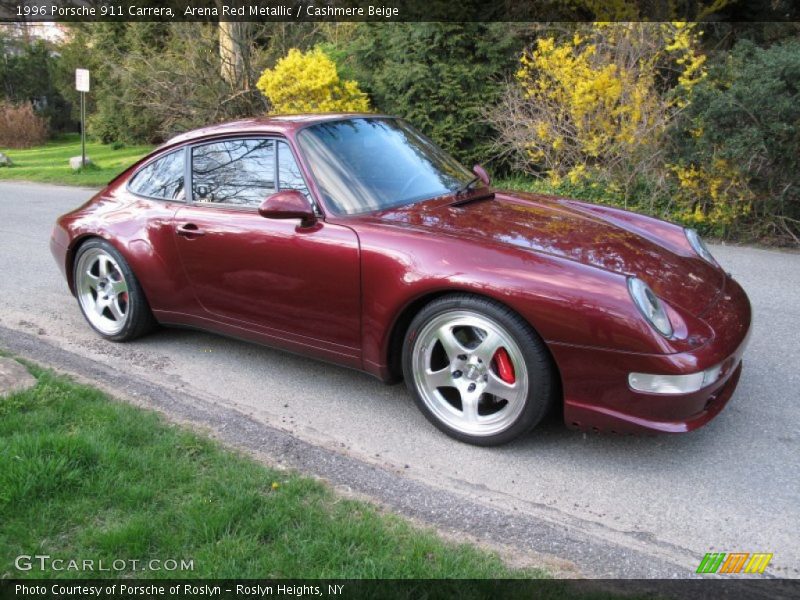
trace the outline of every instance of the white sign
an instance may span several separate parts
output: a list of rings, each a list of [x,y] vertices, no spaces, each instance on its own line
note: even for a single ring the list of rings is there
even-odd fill
[[[75,80],[76,90],[82,92],[90,92],[90,74],[89,70],[85,69],[76,69],[75,74]]]

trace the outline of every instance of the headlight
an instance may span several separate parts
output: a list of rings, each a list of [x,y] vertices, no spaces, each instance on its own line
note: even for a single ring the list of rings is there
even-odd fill
[[[687,228],[685,231],[686,238],[691,246],[699,256],[711,264],[716,266],[718,264],[708,249],[697,231],[693,229]]]
[[[670,337],[673,333],[673,328],[664,308],[659,299],[644,281],[635,277],[628,278],[628,286],[630,294],[637,307],[651,325],[660,333],[666,337]]]

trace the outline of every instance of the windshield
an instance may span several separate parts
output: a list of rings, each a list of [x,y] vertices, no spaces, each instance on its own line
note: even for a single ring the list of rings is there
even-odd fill
[[[474,178],[471,173],[432,142],[401,120],[390,118],[355,118],[317,124],[301,131],[298,139],[326,203],[338,214],[353,214],[390,208],[454,192]]]

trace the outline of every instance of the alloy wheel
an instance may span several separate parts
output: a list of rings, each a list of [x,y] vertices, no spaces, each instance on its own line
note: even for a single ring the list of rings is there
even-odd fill
[[[118,263],[109,253],[99,248],[92,248],[81,254],[76,267],[76,287],[80,305],[86,317],[97,330],[106,335],[115,335],[123,329],[129,317],[130,311],[130,297],[127,283]]]
[[[436,418],[460,433],[475,436],[490,436],[504,431],[515,423],[525,407],[529,389],[528,374],[522,352],[514,338],[498,323],[482,314],[466,310],[456,310],[439,314],[426,323],[415,340],[412,353],[414,383],[424,403]]]

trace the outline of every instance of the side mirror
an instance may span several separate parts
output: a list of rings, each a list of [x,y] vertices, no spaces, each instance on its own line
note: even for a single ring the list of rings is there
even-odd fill
[[[491,179],[486,170],[479,164],[475,164],[473,167],[473,172],[480,180],[484,185],[489,186],[491,182]]]
[[[318,219],[308,199],[300,192],[296,190],[284,190],[270,196],[263,201],[259,207],[258,212],[263,217],[273,219],[291,219],[300,218],[302,227],[308,227],[314,225]]]

